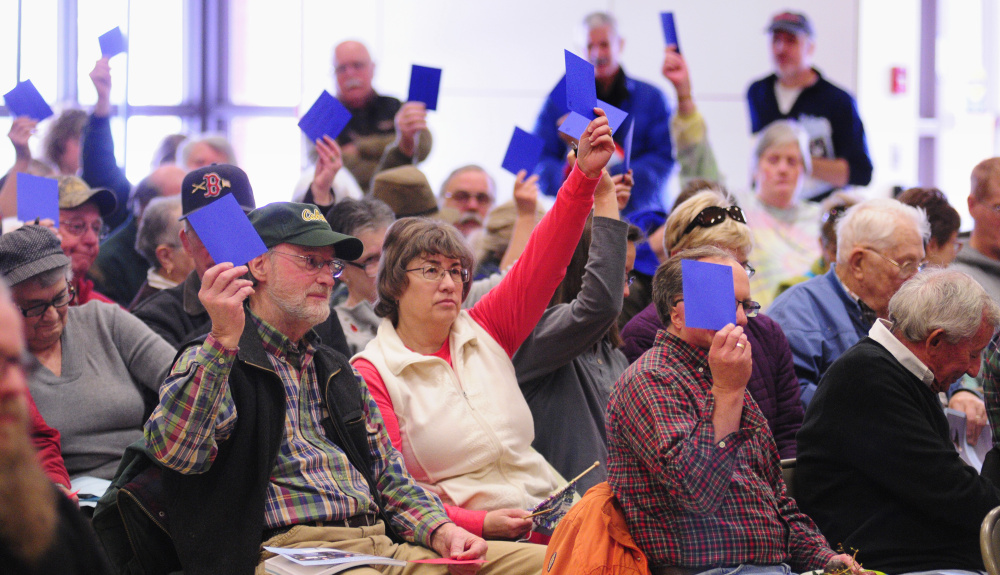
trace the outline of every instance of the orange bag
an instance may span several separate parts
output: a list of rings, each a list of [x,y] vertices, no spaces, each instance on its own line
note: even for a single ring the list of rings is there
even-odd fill
[[[649,575],[650,571],[647,559],[628,531],[623,511],[608,483],[604,482],[591,488],[578,503],[574,505],[556,527],[546,551],[544,573],[556,575]]]

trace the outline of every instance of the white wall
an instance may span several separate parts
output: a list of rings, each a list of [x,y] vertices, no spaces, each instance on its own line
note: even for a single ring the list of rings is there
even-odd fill
[[[333,91],[330,56],[334,45],[343,39],[360,39],[368,45],[376,61],[376,90],[405,99],[412,62],[444,68],[438,112],[431,112],[429,121],[435,136],[434,152],[422,168],[436,188],[451,169],[466,162],[479,162],[497,177],[500,198],[508,197],[514,178],[499,168],[514,125],[531,130],[543,100],[563,72],[563,48],[584,54],[578,23],[592,10],[610,10],[618,16],[621,35],[626,39],[622,60],[627,73],[652,82],[670,93],[669,84],[659,75],[663,46],[658,12],[674,10],[682,49],[692,71],[694,97],[707,120],[711,141],[728,184],[735,190],[746,186],[751,144],[744,94],[750,82],[771,72],[768,38],[764,30],[771,15],[788,7],[808,13],[817,32],[816,66],[832,81],[854,93],[857,86],[858,7],[860,0],[822,0],[791,2],[776,0],[661,0],[549,2],[514,0],[493,3],[426,0],[418,3],[395,0],[370,0],[363,2],[304,0],[303,104],[307,106],[323,88]]]
[[[916,186],[919,130],[920,40],[920,0],[860,0],[859,53],[864,56],[859,60],[857,97],[860,112],[865,125],[869,148],[875,167],[873,179],[866,192],[867,196],[889,196],[893,186],[899,185],[905,188]],[[891,94],[891,70],[894,66],[906,68],[907,80],[906,92],[902,94]]]

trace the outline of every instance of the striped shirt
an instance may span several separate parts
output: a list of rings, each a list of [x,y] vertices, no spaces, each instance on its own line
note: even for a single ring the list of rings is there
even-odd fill
[[[313,359],[316,349],[307,338],[297,344],[251,313],[252,327],[259,334],[265,351],[285,390],[286,413],[284,433],[268,487],[265,508],[265,524],[269,529],[312,521],[341,520],[360,514],[379,512],[363,475],[351,465],[345,453],[324,434],[321,422],[326,415]],[[160,391],[160,401],[146,425],[145,433],[148,450],[164,465],[185,474],[208,471],[216,456],[219,444],[229,439],[238,418],[227,379],[236,359],[236,350],[227,350],[210,335],[201,347],[190,347],[178,358]],[[401,456],[391,445],[378,409],[356,371],[364,403],[373,473],[383,497],[383,503],[401,537],[429,546],[432,531],[448,521],[437,497],[415,484],[405,469]]]

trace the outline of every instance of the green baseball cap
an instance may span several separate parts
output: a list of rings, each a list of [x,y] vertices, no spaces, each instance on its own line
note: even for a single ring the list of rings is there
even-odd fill
[[[359,239],[343,234],[334,232],[318,207],[312,204],[285,202],[275,202],[254,210],[247,216],[268,249],[282,243],[311,247],[334,246],[336,257],[346,260],[356,260],[362,253],[365,248]]]

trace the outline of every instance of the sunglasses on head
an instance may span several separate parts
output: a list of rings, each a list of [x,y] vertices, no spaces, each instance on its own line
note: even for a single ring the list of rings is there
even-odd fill
[[[741,223],[746,224],[746,220],[743,212],[739,206],[730,206],[725,208],[716,206],[710,206],[705,208],[700,212],[696,216],[684,230],[680,237],[683,237],[689,233],[697,227],[702,227],[706,228],[718,225],[725,221],[727,216],[734,221]]]

